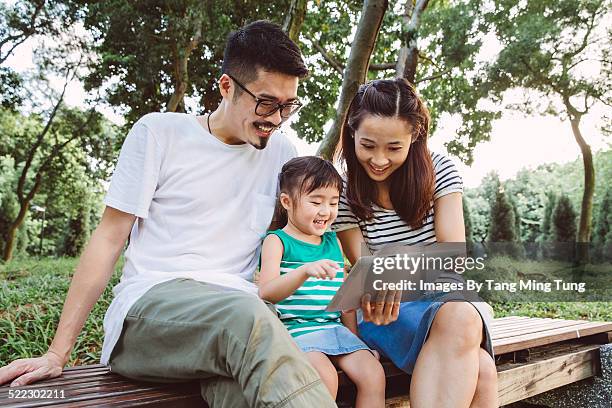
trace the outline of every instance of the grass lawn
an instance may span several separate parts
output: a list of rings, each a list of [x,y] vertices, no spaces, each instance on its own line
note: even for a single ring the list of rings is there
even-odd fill
[[[45,352],[52,341],[72,275],[78,260],[72,258],[56,259],[32,259],[16,260],[0,266],[0,367],[17,358],[37,356]],[[99,362],[103,337],[103,322],[104,314],[112,299],[112,288],[119,281],[121,265],[119,266],[110,283],[94,308],[78,338],[68,365],[94,364]]]
[[[77,259],[23,259],[0,265],[0,367],[17,358],[37,356],[45,352],[51,342],[61,311],[72,273],[76,265]],[[609,302],[513,302],[493,303],[496,317],[515,315],[612,321],[612,309]],[[87,321],[84,329],[78,338],[68,365],[93,364],[99,361],[103,336],[103,320],[104,314],[112,299],[111,287],[118,283],[120,264],[109,285]],[[496,264],[495,270],[499,275],[507,277],[518,271],[530,271],[530,273],[546,273],[546,268],[556,271],[560,270],[559,265],[540,264],[503,259]],[[593,275],[609,273],[610,265],[596,266],[591,272]]]

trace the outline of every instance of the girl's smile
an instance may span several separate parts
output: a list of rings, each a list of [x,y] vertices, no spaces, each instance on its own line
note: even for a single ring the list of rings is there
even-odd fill
[[[281,196],[281,202],[288,212],[288,223],[286,229],[295,236],[302,240],[316,244],[320,242],[320,238],[337,217],[339,197],[339,192],[337,188],[329,186],[317,189],[307,194],[302,194],[295,200],[283,193]]]

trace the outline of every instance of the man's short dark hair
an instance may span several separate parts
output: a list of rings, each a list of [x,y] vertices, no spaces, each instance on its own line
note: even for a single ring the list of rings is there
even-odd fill
[[[299,48],[282,29],[279,25],[264,20],[260,20],[251,23],[229,34],[225,48],[222,69],[222,73],[229,74],[246,84],[257,79],[257,70],[261,68],[266,71],[275,72],[297,77],[304,78],[308,73]],[[237,88],[238,94],[243,90]]]

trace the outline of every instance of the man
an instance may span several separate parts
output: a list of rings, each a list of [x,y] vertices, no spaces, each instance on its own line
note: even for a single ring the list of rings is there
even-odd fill
[[[162,382],[200,379],[203,398],[213,407],[268,406],[273,407],[336,406],[325,388],[271,309],[257,297],[252,277],[258,261],[260,243],[273,214],[279,169],[297,153],[282,134],[273,134],[283,121],[301,106],[297,99],[298,79],[308,74],[298,48],[277,25],[258,20],[229,35],[219,85],[222,101],[213,113],[202,117],[173,113],[153,113],[139,119],[126,138],[105,201],[106,209],[76,268],[53,343],[43,357],[15,361],[0,370],[0,384],[12,380],[13,387],[60,375],[87,316],[108,283],[129,234],[130,240],[121,281],[114,289],[115,297],[105,316],[105,338],[101,360],[115,372],[136,379]]]

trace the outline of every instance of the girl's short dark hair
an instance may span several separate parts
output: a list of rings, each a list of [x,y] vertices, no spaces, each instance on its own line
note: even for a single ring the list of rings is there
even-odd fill
[[[257,73],[259,68],[269,71],[304,78],[308,73],[299,48],[278,25],[265,20],[260,20],[251,23],[232,32],[228,36],[225,48],[222,69],[222,73],[229,74],[246,84],[257,79]]]
[[[410,124],[412,131],[412,143],[406,160],[390,177],[390,198],[395,211],[407,224],[414,228],[422,226],[430,207],[434,192],[435,178],[431,156],[427,144],[430,116],[427,108],[410,83],[402,77],[390,80],[375,80],[360,86],[351,103],[341,129],[341,138],[335,157],[344,165],[347,175],[346,199],[353,212],[359,219],[366,220],[373,218],[372,206],[377,202],[377,187],[357,160],[355,149],[354,135],[366,114],[384,117],[396,117]]]
[[[270,229],[273,230],[282,228],[288,223],[288,216],[286,211],[280,202],[280,193],[288,194],[295,202],[302,196],[310,193],[318,189],[328,187],[336,188],[341,195],[343,184],[342,178],[331,162],[315,156],[304,156],[294,158],[284,164],[278,177],[279,191],[274,216]]]

